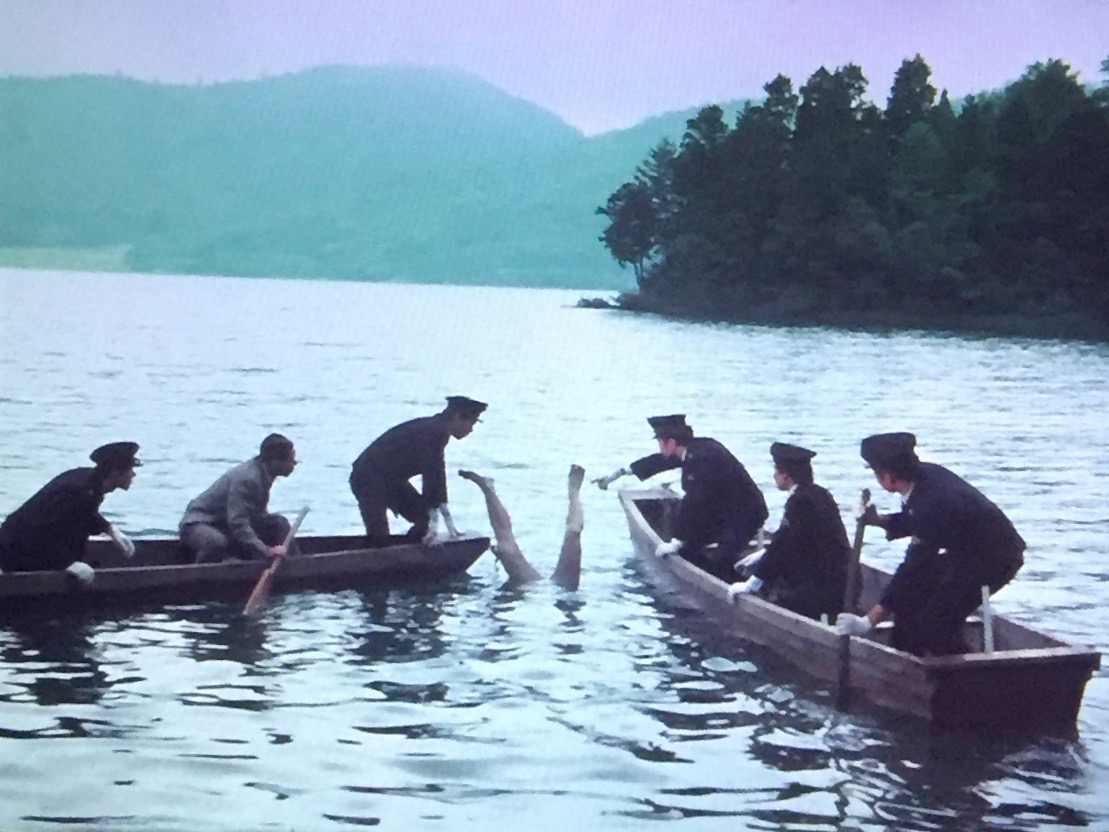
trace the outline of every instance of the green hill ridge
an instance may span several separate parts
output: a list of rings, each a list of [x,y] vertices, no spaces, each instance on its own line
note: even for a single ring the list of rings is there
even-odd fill
[[[92,251],[93,261],[136,271],[626,289],[633,284],[597,240],[605,222],[594,212],[664,134],[677,141],[695,110],[664,115],[631,129],[588,138],[550,112],[462,73],[412,67],[327,67],[262,80],[190,86],[147,83],[120,77],[0,78],[0,262],[11,266],[83,260],[66,252]]]

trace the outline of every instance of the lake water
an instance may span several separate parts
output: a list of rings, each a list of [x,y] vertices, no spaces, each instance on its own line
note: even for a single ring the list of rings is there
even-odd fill
[[[586,485],[582,588],[573,593],[542,583],[511,591],[490,554],[451,584],[416,590],[296,595],[273,599],[261,621],[242,621],[237,603],[176,607],[119,617],[40,618],[0,622],[0,829],[196,830],[493,829],[519,821],[536,828],[642,829],[647,820],[680,830],[968,830],[1109,829],[1109,686],[1104,669],[1089,685],[1076,739],[946,737],[878,713],[837,714],[828,690],[747,646],[702,631],[696,618],[657,601],[635,563],[616,495]],[[0,516],[104,441],[135,439],[145,463],[130,491],[108,495],[104,512],[136,538],[171,533],[188,501],[275,429],[294,439],[302,465],[274,486],[271,507],[288,512],[309,503],[306,532],[355,533],[361,526],[347,483],[350,463],[366,444],[394,423],[438,410],[445,395],[466,394],[491,403],[475,434],[448,447],[451,505],[460,528],[489,529],[478,490],[452,473],[464,466],[495,477],[523,549],[544,574],[553,568],[561,540],[568,466],[578,462],[596,477],[655,449],[645,416],[684,411],[699,434],[716,437],[745,462],[767,497],[775,527],[785,500],[773,487],[768,445],[778,439],[817,449],[815,472],[847,513],[860,488],[875,486],[856,449],[868,433],[899,429],[917,432],[921,456],[962,473],[1007,511],[1030,544],[1025,570],[994,600],[997,611],[1105,651],[1109,627],[1109,348],[1076,343],[689,324],[573,307],[579,292],[13,271],[0,272]],[[892,569],[903,551],[871,531],[863,557]]]

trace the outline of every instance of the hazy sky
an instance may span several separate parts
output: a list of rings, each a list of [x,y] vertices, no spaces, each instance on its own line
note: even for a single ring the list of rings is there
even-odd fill
[[[921,52],[933,70],[933,84],[958,95],[999,87],[1018,77],[1033,62],[1057,57],[1067,61],[1087,84],[1101,82],[1100,63],[1109,56],[1109,0],[642,0],[0,0],[0,75],[52,75],[91,72],[186,83],[265,76],[323,64],[415,64],[454,67],[472,72],[510,93],[542,105],[589,133],[624,127],[656,113],[737,98],[762,97],[761,86],[781,71],[799,87],[821,64],[830,69],[852,62],[860,65],[870,82],[870,99],[883,104],[899,62]]]

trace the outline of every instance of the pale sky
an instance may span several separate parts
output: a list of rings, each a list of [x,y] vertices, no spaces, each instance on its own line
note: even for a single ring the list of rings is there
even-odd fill
[[[1063,58],[1087,84],[1101,83],[1100,64],[1109,54],[1109,0],[635,0],[174,0],[0,0],[0,75],[48,76],[78,73],[121,74],[146,80],[189,83],[254,78],[323,65],[407,64],[458,68],[475,74],[511,94],[541,105],[587,133],[626,127],[657,113],[739,98],[762,97],[762,86],[781,71],[799,88],[817,68],[859,63],[869,81],[869,99],[883,104],[900,61],[922,53],[932,69],[934,85],[958,96],[1006,85],[1036,61]]]

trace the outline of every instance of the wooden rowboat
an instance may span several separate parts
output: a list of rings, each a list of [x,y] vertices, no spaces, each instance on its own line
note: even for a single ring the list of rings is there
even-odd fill
[[[0,574],[0,612],[26,608],[38,608],[53,602],[66,607],[77,605],[98,607],[112,604],[191,603],[220,598],[246,600],[268,563],[261,560],[199,564],[183,562],[181,546],[177,539],[137,539],[134,559],[125,559],[107,540],[93,539],[88,542],[86,560],[96,571],[94,583],[84,588],[63,571],[37,571]],[[430,547],[396,538],[393,545],[368,549],[362,536],[303,536],[296,538],[302,554],[288,558],[276,576],[275,593],[311,589],[332,591],[350,588],[375,588],[445,579],[464,572],[490,547],[488,537],[463,537]]]
[[[850,702],[861,698],[881,708],[920,717],[938,728],[980,731],[1010,730],[1073,732],[1087,681],[1100,666],[1100,652],[1069,644],[998,615],[992,616],[994,651],[985,653],[982,621],[972,616],[966,624],[966,641],[976,652],[947,657],[923,658],[888,647],[890,628],[884,624],[866,637],[839,636],[834,627],[800,616],[756,596],[746,595],[731,603],[727,595],[728,585],[675,555],[661,560],[653,554],[659,542],[670,539],[673,517],[681,497],[667,488],[621,490],[619,494],[637,556],[664,589],[674,590],[730,633],[760,645],[818,679],[844,685]],[[860,609],[873,605],[891,575],[863,563]]]

